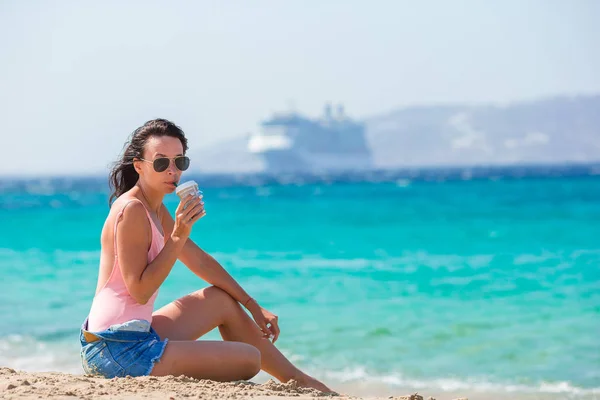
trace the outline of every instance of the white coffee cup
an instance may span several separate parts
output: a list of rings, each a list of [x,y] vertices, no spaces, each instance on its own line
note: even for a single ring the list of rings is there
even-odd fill
[[[177,186],[176,191],[175,191],[177,195],[182,201],[187,195],[191,194],[195,197],[199,197],[202,193],[199,189],[198,185],[195,181],[191,180]],[[187,206],[187,202],[184,206],[184,210]]]

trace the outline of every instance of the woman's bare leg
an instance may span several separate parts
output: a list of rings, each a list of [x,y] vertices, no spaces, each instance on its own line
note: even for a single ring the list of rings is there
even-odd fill
[[[292,364],[275,346],[271,341],[263,337],[261,331],[253,320],[229,294],[214,286],[193,293],[177,300],[156,311],[153,315],[152,325],[161,338],[167,338],[171,341],[193,341],[217,327],[224,340],[232,342],[242,342],[253,346],[260,351],[261,369],[283,382],[295,379],[302,385],[316,388],[322,391],[332,391],[327,387],[317,380],[305,374]]]
[[[200,379],[208,379],[220,381],[249,380],[260,371],[260,354],[257,349],[244,343],[212,341],[169,341],[162,356],[151,371],[151,375],[156,376],[174,375],[175,376],[184,375]]]

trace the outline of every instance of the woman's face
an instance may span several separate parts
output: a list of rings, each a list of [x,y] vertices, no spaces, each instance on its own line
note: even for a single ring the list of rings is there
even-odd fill
[[[166,136],[157,137],[152,135],[146,143],[143,154],[144,161],[135,161],[135,168],[143,181],[157,191],[165,193],[172,193],[175,189],[181,177],[182,172],[177,168],[173,159],[178,156],[183,156],[183,147],[181,141],[177,138]],[[161,172],[156,172],[153,165],[153,161],[158,158],[163,158],[166,157],[171,159],[168,168]]]

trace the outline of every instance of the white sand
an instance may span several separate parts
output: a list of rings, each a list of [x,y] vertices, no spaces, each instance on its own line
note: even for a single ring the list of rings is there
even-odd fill
[[[0,367],[0,399],[98,399],[162,399],[166,400],[191,398],[196,399],[240,399],[247,398],[260,399],[295,400],[321,398],[331,398],[342,400],[359,399],[351,396],[330,396],[313,389],[300,388],[294,381],[283,384],[272,381],[262,384],[243,381],[223,383],[206,380],[198,380],[183,376],[124,378],[107,379],[87,376],[61,373],[31,373]],[[371,399],[424,400],[421,395],[407,395],[409,396],[373,397]]]

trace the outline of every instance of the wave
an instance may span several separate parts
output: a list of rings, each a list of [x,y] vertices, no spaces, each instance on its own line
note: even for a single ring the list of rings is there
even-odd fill
[[[306,358],[282,349],[282,351],[292,362],[301,364],[301,368],[308,373],[326,381],[327,383],[344,391],[356,395],[380,395],[412,390],[426,392],[436,391],[469,393],[476,392],[507,394],[557,394],[581,396],[600,394],[600,387],[584,388],[567,381],[543,381],[527,384],[500,381],[484,377],[449,378],[437,377],[425,377],[417,378],[408,376],[397,370],[386,374],[376,373],[361,365],[339,369],[325,369],[313,364]],[[0,366],[31,372],[61,372],[81,375],[83,371],[80,364],[78,343],[65,341],[58,343],[45,342],[29,336],[19,335],[11,335],[0,339]],[[265,382],[272,377],[262,371],[252,380],[260,383]]]
[[[600,249],[579,249],[568,253],[544,251],[540,254],[476,254],[463,255],[457,254],[437,254],[424,251],[415,251],[405,252],[400,255],[389,255],[382,249],[374,249],[375,256],[371,257],[330,257],[320,254],[314,254],[299,252],[280,252],[270,251],[260,252],[252,250],[239,250],[234,253],[213,252],[213,256],[235,268],[242,268],[281,269],[283,263],[288,267],[308,268],[359,269],[367,268],[384,271],[393,271],[410,273],[418,270],[429,269],[438,272],[445,271],[451,273],[463,270],[479,271],[501,270],[506,271],[509,267],[517,274],[526,274],[520,271],[520,267],[526,265],[547,266],[551,269],[556,268],[563,269],[573,267],[579,257],[600,257]],[[502,258],[502,265],[495,266],[496,258]]]
[[[0,366],[10,367],[14,369],[35,372],[45,372],[49,371],[79,374],[83,373],[79,356],[79,344],[75,342],[67,342],[65,341],[56,343],[39,340],[31,336],[23,335],[11,335],[0,338]]]
[[[400,372],[396,372],[389,374],[375,374],[362,367],[356,367],[337,371],[324,371],[322,376],[344,384],[349,388],[361,384],[363,391],[371,393],[383,384],[388,386],[390,390],[397,388],[426,391],[463,392],[509,393],[556,394],[566,394],[578,396],[600,394],[600,387],[586,388],[577,386],[567,381],[552,382],[542,381],[530,384],[522,384],[511,382],[502,382],[487,378],[438,378],[434,377],[426,378],[415,378],[406,376]]]

